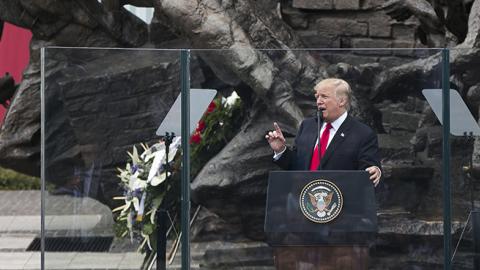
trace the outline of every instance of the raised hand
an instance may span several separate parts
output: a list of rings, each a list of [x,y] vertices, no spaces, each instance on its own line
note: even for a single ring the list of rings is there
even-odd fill
[[[282,152],[285,148],[285,139],[281,130],[279,126],[275,121],[274,123],[274,129],[273,131],[269,131],[267,135],[265,137],[273,151],[276,153]]]

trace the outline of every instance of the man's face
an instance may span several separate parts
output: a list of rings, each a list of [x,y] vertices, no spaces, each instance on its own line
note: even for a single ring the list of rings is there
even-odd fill
[[[346,98],[342,97],[337,97],[335,93],[335,86],[327,84],[322,85],[318,85],[314,88],[315,92],[316,101],[317,107],[319,110],[323,109],[323,117],[326,122],[333,122],[338,118],[346,111],[345,107],[346,103]]]

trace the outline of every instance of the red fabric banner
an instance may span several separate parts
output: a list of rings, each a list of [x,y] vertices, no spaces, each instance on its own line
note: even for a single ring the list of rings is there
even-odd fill
[[[7,71],[12,76],[17,84],[22,80],[22,74],[29,62],[29,46],[32,35],[30,31],[5,22],[0,41],[0,77],[4,76]],[[0,126],[3,121],[6,109],[0,104]]]

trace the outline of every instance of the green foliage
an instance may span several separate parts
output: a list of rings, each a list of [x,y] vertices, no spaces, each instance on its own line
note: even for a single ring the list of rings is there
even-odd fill
[[[153,233],[154,229],[154,225],[150,223],[146,224],[143,227],[143,233],[147,235],[149,235]]]
[[[237,99],[232,105],[222,104],[222,98],[217,98],[213,101],[215,104],[215,110],[206,113],[201,120],[205,122],[205,129],[200,132],[201,136],[200,143],[191,143],[191,152],[192,156],[191,161],[191,174],[193,179],[210,159],[223,149],[223,148],[237,133],[240,127],[244,117],[244,112],[242,109],[242,103],[240,99]]]
[[[41,189],[41,183],[40,178],[34,177],[19,173],[18,172],[0,167],[0,190],[22,190]]]
[[[121,185],[124,190],[124,195],[112,199],[124,201],[124,204],[112,210],[115,213],[119,212],[116,216],[115,234],[119,237],[128,237],[140,241],[139,251],[146,252],[151,249],[156,250],[155,239],[156,211],[161,207],[171,212],[176,212],[178,207],[179,199],[179,175],[174,168],[173,172],[168,180],[163,167],[155,167],[154,162],[155,158],[165,157],[164,152],[165,146],[163,142],[150,146],[141,143],[143,150],[139,152],[134,145],[132,152],[127,152],[130,157],[124,169],[118,168]],[[170,164],[174,160],[178,147],[174,151],[170,151]],[[155,172],[150,180],[149,175],[150,171]],[[178,146],[180,139],[173,143]],[[156,164],[164,164],[164,159]]]
[[[128,228],[125,222],[121,222],[117,219],[114,220],[116,221],[113,225],[113,231],[115,236],[121,238],[122,238],[125,236],[125,232],[128,232]]]
[[[155,157],[163,157],[159,164],[165,164],[164,155],[158,155],[164,152],[164,144],[162,142],[151,146],[142,144],[143,151],[139,152],[135,146],[128,154],[130,158],[123,169],[118,168],[121,184],[125,191],[123,195],[112,199],[124,201],[124,204],[112,210],[116,215],[115,234],[120,237],[130,237],[141,242],[139,251],[146,252],[146,260],[148,259],[151,249],[156,250],[156,225],[155,214],[158,208],[166,209],[173,220],[178,220],[180,211],[180,176],[181,158],[175,158],[176,153],[181,154],[176,147],[174,151],[170,150],[169,163],[172,170],[171,178],[166,180],[163,166],[157,167],[153,166]],[[232,98],[230,103],[222,102],[222,98],[216,98],[210,105],[195,133],[190,139],[192,152],[191,167],[192,176],[196,175],[206,163],[224,147],[237,133],[243,120],[243,112],[240,99]],[[155,176],[152,180],[147,180],[151,169]],[[180,139],[171,144],[180,147]]]

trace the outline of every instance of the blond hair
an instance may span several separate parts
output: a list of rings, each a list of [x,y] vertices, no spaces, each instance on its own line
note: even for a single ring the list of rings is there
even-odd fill
[[[350,110],[351,106],[352,98],[352,91],[350,86],[345,80],[336,78],[328,78],[319,82],[314,88],[315,89],[316,89],[321,86],[327,85],[329,86],[333,86],[334,88],[336,98],[338,99],[339,96],[346,98],[346,104],[345,106],[347,111]]]

